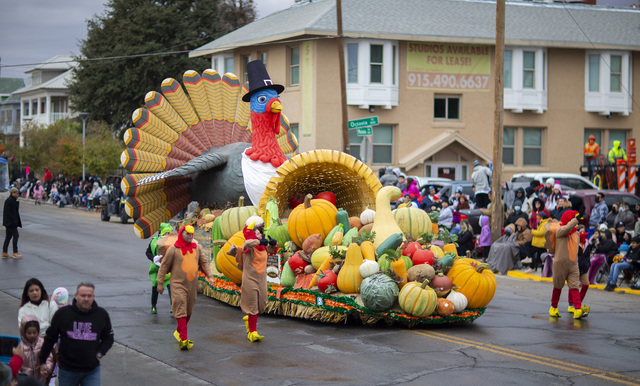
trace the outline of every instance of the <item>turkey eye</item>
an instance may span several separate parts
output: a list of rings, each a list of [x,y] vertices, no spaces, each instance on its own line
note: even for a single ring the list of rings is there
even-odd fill
[[[267,101],[267,97],[263,95],[259,96],[258,97],[258,102],[261,103],[266,103]]]

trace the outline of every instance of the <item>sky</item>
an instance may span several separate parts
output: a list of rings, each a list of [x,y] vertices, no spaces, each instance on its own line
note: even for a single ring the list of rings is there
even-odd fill
[[[78,55],[80,41],[86,38],[87,20],[98,14],[102,14],[105,9],[106,0],[0,0],[0,66],[31,64],[26,66],[14,67],[0,67],[0,77],[27,78],[25,71],[31,68],[36,64],[47,60],[57,55]],[[254,0],[257,17],[261,18],[279,10],[287,8],[293,4],[295,0]]]

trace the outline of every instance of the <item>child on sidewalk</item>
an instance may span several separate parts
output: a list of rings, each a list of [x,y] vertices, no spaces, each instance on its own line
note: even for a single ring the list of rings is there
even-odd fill
[[[31,315],[27,315],[22,318],[20,332],[23,363],[19,373],[19,378],[21,375],[32,376],[44,383],[47,384],[52,373],[55,362],[52,354],[49,355],[45,363],[39,363],[38,358],[44,342],[44,338],[40,337],[40,325],[37,318]]]

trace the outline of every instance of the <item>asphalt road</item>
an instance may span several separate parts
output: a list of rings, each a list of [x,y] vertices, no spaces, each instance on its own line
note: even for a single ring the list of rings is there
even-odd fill
[[[499,276],[497,294],[484,315],[470,325],[415,329],[382,326],[366,327],[358,324],[334,325],[267,315],[258,318],[258,331],[267,337],[259,344],[247,341],[240,310],[204,296],[199,296],[189,327],[189,335],[196,345],[188,352],[179,351],[172,335],[176,325],[169,311],[168,295],[161,295],[157,315],[150,315],[151,284],[147,274],[149,263],[144,254],[148,241],[136,239],[131,225],[121,225],[115,217],[108,223],[101,222],[97,213],[45,205],[34,206],[32,202],[22,201],[21,208],[23,224],[20,240],[21,259],[0,261],[0,334],[17,335],[17,311],[24,282],[31,277],[40,278],[49,292],[62,285],[73,293],[79,281],[89,280],[96,284],[96,302],[110,312],[117,342],[102,360],[102,385],[183,385],[216,384],[222,385],[363,384],[455,385],[462,384],[495,385],[536,385],[540,384],[567,385],[640,384],[640,334],[638,324],[640,296],[623,293],[609,293],[592,288],[586,296],[593,312],[586,319],[575,321],[565,313],[557,320],[547,316],[551,291],[551,284]],[[565,311],[567,292],[565,288],[559,308]]]

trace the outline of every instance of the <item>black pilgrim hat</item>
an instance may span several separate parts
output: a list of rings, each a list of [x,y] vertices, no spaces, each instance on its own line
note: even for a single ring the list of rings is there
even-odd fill
[[[270,88],[275,90],[279,94],[286,88],[278,84],[273,84],[262,61],[260,60],[256,60],[248,63],[247,66],[247,71],[249,82],[249,92],[242,97],[242,101],[249,102],[252,94],[260,90]]]

